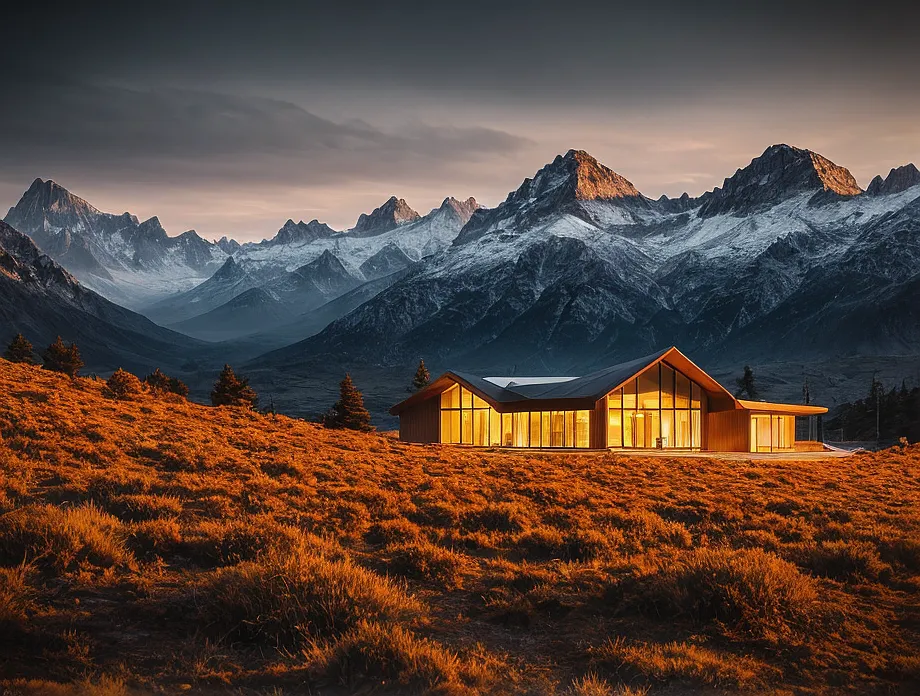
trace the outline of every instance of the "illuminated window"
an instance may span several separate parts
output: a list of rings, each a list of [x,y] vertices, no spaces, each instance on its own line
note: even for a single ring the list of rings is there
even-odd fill
[[[551,412],[547,411],[543,411],[541,414],[541,447],[551,447]]]
[[[501,438],[503,446],[508,447],[513,446],[513,423],[512,414],[508,413],[504,413],[502,416],[502,434]]]
[[[590,447],[590,411],[584,410],[580,410],[575,413],[575,447],[582,448],[586,448]]]
[[[657,364],[655,367],[647,371],[638,377],[637,381],[638,389],[638,408],[643,409],[659,409],[659,372]]]
[[[490,409],[489,413],[490,415],[490,446],[501,446],[502,442],[501,435],[502,431],[501,422],[501,414],[495,411]]]
[[[608,409],[608,432],[607,443],[608,447],[619,447],[623,446],[622,437],[622,409],[618,407]]]
[[[540,412],[531,412],[530,415],[530,438],[529,436],[530,447],[537,448],[541,447],[541,440],[540,436],[541,430],[541,416]]]

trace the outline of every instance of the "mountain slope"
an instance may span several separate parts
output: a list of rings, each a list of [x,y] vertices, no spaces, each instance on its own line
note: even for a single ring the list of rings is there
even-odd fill
[[[31,240],[5,223],[0,223],[0,342],[4,345],[17,333],[22,332],[40,352],[59,335],[66,340],[77,342],[88,370],[107,372],[121,366],[142,372],[159,367],[180,366],[202,349],[201,344],[185,336],[162,328],[141,316],[114,304],[80,285],[77,280],[37,248]]]
[[[170,238],[155,217],[142,222],[128,213],[117,215],[104,213],[50,180],[36,179],[4,219],[8,224],[30,236],[41,249],[63,264],[87,286],[124,306],[138,308],[177,291],[189,289],[210,276],[226,258],[226,253],[218,246],[201,238],[193,230]]]

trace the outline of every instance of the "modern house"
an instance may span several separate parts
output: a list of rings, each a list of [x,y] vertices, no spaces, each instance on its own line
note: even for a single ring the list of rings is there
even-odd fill
[[[444,443],[491,447],[541,448],[655,448],[749,452],[780,452],[796,450],[795,417],[815,416],[828,412],[825,407],[739,400],[673,346],[661,352],[580,377],[480,377],[462,372],[446,372],[427,387],[391,408],[390,413],[400,417],[400,440],[419,443]]]

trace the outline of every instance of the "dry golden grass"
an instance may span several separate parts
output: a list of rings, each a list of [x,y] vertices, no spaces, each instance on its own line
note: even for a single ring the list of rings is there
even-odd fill
[[[665,693],[913,693],[920,689],[920,446],[840,459],[800,462],[633,457],[609,453],[549,454],[406,445],[390,436],[324,430],[309,423],[234,409],[216,409],[144,392],[111,399],[102,381],[66,377],[0,360],[0,690],[6,693],[121,694],[177,691],[345,694],[369,689],[392,693],[582,695]]]

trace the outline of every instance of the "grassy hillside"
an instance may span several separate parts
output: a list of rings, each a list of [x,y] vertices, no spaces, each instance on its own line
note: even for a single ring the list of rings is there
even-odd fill
[[[4,693],[115,694],[161,692],[327,694],[381,692],[457,694],[798,693],[916,693],[920,682],[920,446],[823,462],[748,462],[630,457],[599,453],[538,455],[403,445],[391,437],[326,431],[308,423],[142,395],[126,403],[103,397],[103,382],[64,377],[0,360],[0,685]]]

